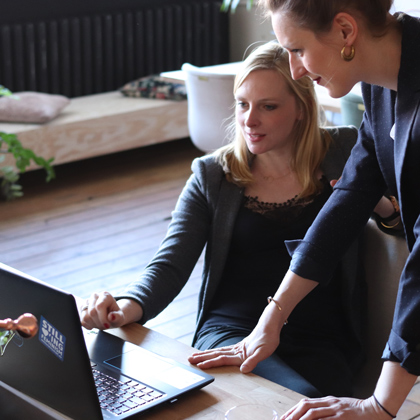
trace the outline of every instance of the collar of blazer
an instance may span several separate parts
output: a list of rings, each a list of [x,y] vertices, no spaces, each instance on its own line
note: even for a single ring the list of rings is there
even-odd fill
[[[416,92],[420,91],[420,63],[419,44],[418,40],[420,39],[420,19],[403,13],[399,14],[399,19],[402,25],[401,63],[398,78],[398,94],[400,94],[400,89],[403,89],[402,94],[408,93],[404,90],[406,89],[411,92]]]
[[[416,121],[420,122],[418,113],[420,104],[420,58],[418,40],[420,37],[420,20],[408,15],[402,15],[401,20],[403,29],[402,38],[401,65],[398,78],[398,88],[395,115],[395,167],[397,186],[401,193],[401,177],[402,171],[406,158],[406,151],[408,142],[413,125]]]

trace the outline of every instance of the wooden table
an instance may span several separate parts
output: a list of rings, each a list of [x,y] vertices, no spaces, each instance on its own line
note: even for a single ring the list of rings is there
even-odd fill
[[[240,404],[253,403],[263,404],[276,410],[280,415],[296,404],[303,396],[286,388],[252,374],[242,374],[237,367],[225,367],[207,370],[216,380],[207,386],[186,396],[171,406],[159,408],[145,416],[148,420],[179,420],[183,419],[200,420],[224,420],[224,413],[232,407]],[[164,356],[172,358],[183,363],[187,363],[187,357],[194,352],[193,348],[140,325],[132,324],[121,329],[109,330],[112,334]],[[396,420],[411,420],[415,418],[420,418],[420,380],[415,385],[400,410]]]
[[[302,395],[253,374],[242,374],[237,367],[212,368],[206,372],[215,377],[215,381],[207,386],[201,389],[183,397],[171,406],[164,406],[153,411],[146,416],[147,420],[179,420],[183,419],[200,420],[223,420],[225,412],[234,406],[249,403],[257,403],[266,405],[274,409],[280,414],[282,414],[301,400]],[[193,348],[135,323],[119,329],[111,330],[111,333],[163,356],[171,358],[183,363],[188,363],[187,357],[194,352]]]
[[[180,398],[180,400],[170,405],[164,405],[153,410],[148,413],[138,416],[139,420],[224,420],[224,413],[234,406],[251,403],[262,404],[276,410],[280,415],[296,404],[304,396],[253,374],[242,374],[237,367],[221,367],[206,371],[215,377],[215,381],[200,390],[194,391]],[[195,350],[191,347],[138,324],[131,324],[122,328],[109,330],[110,333],[165,357],[169,357],[182,363],[188,363],[187,359]],[[13,420],[20,420],[24,418],[35,418],[39,420],[71,420],[69,418],[0,382],[0,403],[3,407],[2,415],[5,407],[11,408],[11,413],[7,418]],[[420,417],[420,382],[417,382],[398,413],[397,420],[410,420]],[[77,299],[80,305],[83,300]]]
[[[208,373],[215,377],[215,381],[201,389],[191,392],[172,404],[157,407],[149,412],[135,417],[135,418],[151,420],[224,420],[224,413],[234,406],[251,403],[262,404],[274,409],[281,415],[297,403],[303,397],[297,393],[253,374],[243,374],[239,372],[239,368],[231,367],[208,369]],[[110,333],[152,351],[165,357],[169,357],[188,365],[187,357],[194,352],[193,348],[138,324],[132,324],[120,329],[109,330]],[[70,418],[43,404],[0,382],[0,403],[9,408],[13,414],[8,414],[7,418],[13,420],[19,420],[23,418],[35,418],[39,420],[71,420]]]

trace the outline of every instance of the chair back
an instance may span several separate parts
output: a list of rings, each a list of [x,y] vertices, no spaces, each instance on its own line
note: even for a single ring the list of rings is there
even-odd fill
[[[199,149],[205,152],[210,152],[227,143],[226,134],[226,127],[230,118],[234,112],[233,106],[234,102],[233,90],[235,74],[228,74],[212,73],[208,68],[204,69],[185,63],[182,68],[186,75],[186,84],[188,100],[188,126],[191,139],[194,145]]]
[[[367,296],[367,316],[365,328],[365,335],[367,355],[366,363],[356,377],[354,394],[355,398],[368,398],[373,392],[381,371],[383,363],[381,356],[390,333],[391,329],[400,276],[408,256],[408,248],[404,238],[390,235],[380,231],[373,220],[369,220],[364,233],[364,261],[365,273],[368,291]]]

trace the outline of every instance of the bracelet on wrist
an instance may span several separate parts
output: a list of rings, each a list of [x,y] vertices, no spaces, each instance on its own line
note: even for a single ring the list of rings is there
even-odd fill
[[[400,207],[398,203],[398,202],[394,196],[389,196],[388,198],[392,204],[394,208],[394,212],[389,216],[385,218],[381,217],[379,214],[375,213],[375,218],[378,225],[380,224],[380,225],[386,229],[391,229],[396,227],[401,224],[400,213]],[[398,218],[399,219],[395,222],[396,221],[394,220]],[[388,223],[393,222],[395,223],[390,224]]]
[[[390,225],[390,224],[387,223],[397,218],[398,217],[400,217],[399,213],[394,213],[393,215],[386,219],[384,219],[380,220],[381,225],[385,228],[387,229],[391,229],[396,227],[400,224],[401,220],[402,219],[398,219],[396,223]]]
[[[282,310],[281,306],[279,304],[273,297],[269,296],[267,299],[269,305],[271,302],[275,304],[279,311],[281,312]],[[287,318],[284,323],[285,326],[288,322]]]
[[[373,396],[373,397],[378,406],[386,413],[392,418],[396,418],[396,416],[391,414],[378,400],[375,395],[374,393]]]

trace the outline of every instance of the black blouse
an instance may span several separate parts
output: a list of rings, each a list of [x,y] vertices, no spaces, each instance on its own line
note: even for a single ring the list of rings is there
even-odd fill
[[[201,330],[220,325],[253,329],[266,305],[268,296],[272,296],[278,288],[289,266],[291,259],[284,244],[284,240],[301,239],[330,195],[332,190],[327,180],[323,177],[323,191],[306,199],[294,199],[281,204],[260,202],[257,197],[244,197],[243,203],[237,217],[224,274]],[[341,305],[339,277],[335,275],[333,279],[327,286],[317,287],[296,306],[283,330],[290,334],[307,334],[320,339],[320,335],[341,340],[345,329],[345,324]]]

